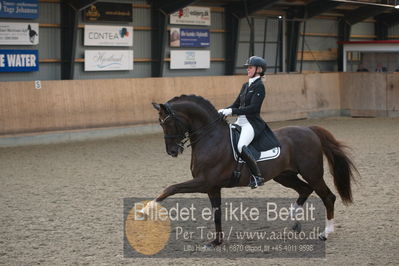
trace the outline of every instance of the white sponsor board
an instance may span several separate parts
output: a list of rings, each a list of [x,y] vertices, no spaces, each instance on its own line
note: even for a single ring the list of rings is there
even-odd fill
[[[211,12],[209,7],[208,7],[187,6],[170,15],[170,24],[174,24],[195,25],[199,25],[210,26],[211,24]]]
[[[129,26],[116,26],[94,25],[85,25],[84,32],[84,45],[87,46],[133,46],[133,27]]]
[[[85,71],[108,71],[129,70],[133,70],[133,50],[85,50]]]
[[[170,68],[173,69],[205,69],[210,68],[210,51],[196,50],[171,50],[171,59]]]
[[[39,42],[39,23],[8,23],[0,22],[0,45],[37,45]]]

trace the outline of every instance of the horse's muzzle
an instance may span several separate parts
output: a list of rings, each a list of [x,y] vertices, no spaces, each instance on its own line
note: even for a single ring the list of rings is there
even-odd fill
[[[168,149],[167,150],[168,155],[173,156],[171,157],[176,157],[183,152],[184,148],[182,146],[178,145],[179,146],[173,146],[172,148]]]
[[[174,151],[169,151],[167,152],[170,156],[175,157],[179,156],[178,155],[178,151],[172,150]]]

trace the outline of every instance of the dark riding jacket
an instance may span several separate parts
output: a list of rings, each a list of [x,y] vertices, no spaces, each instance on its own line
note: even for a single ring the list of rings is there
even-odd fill
[[[270,144],[270,148],[277,147],[281,147],[277,139],[272,131],[261,117],[260,114],[262,104],[265,97],[265,88],[261,78],[257,78],[250,86],[248,82],[244,83],[241,89],[240,93],[236,99],[233,104],[226,108],[232,108],[232,115],[245,115],[247,119],[252,126],[255,134],[254,139],[255,141],[259,136],[263,132],[267,141],[268,147]]]

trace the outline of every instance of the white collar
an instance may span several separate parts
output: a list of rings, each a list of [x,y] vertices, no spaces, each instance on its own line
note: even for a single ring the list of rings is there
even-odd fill
[[[255,81],[259,78],[261,77],[259,76],[255,76],[257,77],[250,78],[249,81],[249,86]]]

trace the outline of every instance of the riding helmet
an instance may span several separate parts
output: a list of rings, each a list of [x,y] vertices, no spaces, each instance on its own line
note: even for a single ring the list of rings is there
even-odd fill
[[[263,71],[265,71],[267,66],[266,61],[261,57],[257,56],[253,56],[249,58],[244,65],[245,66],[255,66],[262,67]]]

